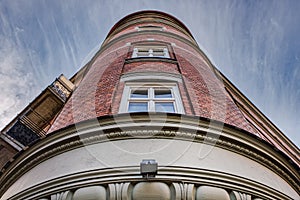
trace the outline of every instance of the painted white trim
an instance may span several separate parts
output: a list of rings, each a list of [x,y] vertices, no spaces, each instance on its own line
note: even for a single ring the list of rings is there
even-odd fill
[[[144,136],[152,136],[159,133],[161,137],[175,139],[200,143],[213,139],[211,134],[218,134],[222,131],[222,137],[217,139],[217,146],[225,150],[233,152],[240,156],[246,157],[266,168],[266,171],[272,171],[280,177],[287,183],[294,188],[299,188],[296,181],[298,174],[296,169],[278,151],[274,150],[272,146],[260,141],[255,137],[240,130],[226,125],[220,128],[219,123],[214,123],[194,117],[182,115],[177,116],[175,115],[170,116],[159,113],[158,114],[144,115],[117,115],[110,119],[100,120],[91,120],[83,122],[76,126],[71,126],[45,138],[19,156],[17,162],[13,162],[1,177],[0,182],[3,186],[0,190],[1,195],[11,183],[13,185],[18,178],[27,173],[37,165],[45,161],[67,152],[80,148],[84,145],[88,145],[119,140],[123,141],[135,137],[141,136],[144,141]],[[241,176],[231,177],[225,180],[226,173],[221,173],[219,184],[224,185],[227,189],[229,181],[233,181],[233,189],[246,192],[245,187],[249,193],[260,191],[266,195],[270,195],[276,199],[283,194],[281,190],[277,192],[273,185],[259,184],[256,179],[252,181],[248,179],[240,180]],[[75,181],[80,187],[83,183],[76,180],[84,178],[76,172],[79,179],[74,180],[74,176],[69,173],[70,177],[63,176],[58,179],[54,179],[50,180],[54,187],[48,187],[49,183],[36,184],[38,187],[23,188],[24,192],[18,194],[21,195],[29,195],[30,191],[41,196],[41,190],[46,192],[42,195],[49,194],[50,190],[55,191],[62,191],[62,187],[69,189],[65,181],[70,181],[73,189]],[[203,181],[203,177],[209,175],[208,183],[212,183],[215,178],[211,178],[212,172],[204,170],[200,178],[193,179],[198,173],[198,170],[187,176],[194,180],[190,181],[200,180]],[[176,127],[183,131],[157,131],[156,127]],[[122,132],[118,131],[109,133],[107,130],[119,130],[119,128],[126,131]],[[180,177],[184,177],[182,169],[177,172]],[[178,167],[170,171],[174,176]],[[148,128],[141,130],[140,127],[154,127],[153,130]],[[120,180],[120,176],[114,174],[115,180]],[[94,172],[92,173],[87,173],[87,175],[100,175]],[[11,199],[26,199],[18,196]],[[54,166],[56,170],[58,162],[54,162]],[[192,169],[183,165],[184,169],[190,170]],[[119,172],[125,171],[123,165]],[[54,184],[64,182],[57,187]],[[25,179],[28,181],[36,181],[33,179]],[[105,171],[105,178],[107,178],[107,172]],[[88,180],[95,180],[93,177]],[[114,168],[114,172],[119,171]],[[187,177],[183,179],[187,182]],[[135,177],[127,178],[130,180]],[[105,179],[105,185],[108,179]],[[99,186],[99,180],[96,180]],[[13,188],[7,190],[13,191]],[[164,166],[160,171],[165,169]],[[175,176],[175,180],[179,180]],[[169,180],[173,177],[168,177]]]
[[[133,73],[129,73],[122,75],[120,82],[137,81],[146,81],[144,80],[155,81],[166,82],[170,81],[175,82],[182,83],[181,75],[177,74],[162,72],[131,72]]]

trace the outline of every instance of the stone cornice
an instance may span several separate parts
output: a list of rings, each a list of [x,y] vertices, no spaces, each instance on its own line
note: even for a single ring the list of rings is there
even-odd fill
[[[143,182],[154,182],[181,183],[185,183],[199,185],[212,185],[210,186],[225,188],[229,190],[237,190],[267,199],[284,199],[291,200],[291,198],[282,193],[262,184],[235,175],[223,173],[217,171],[202,169],[185,168],[178,166],[159,166],[158,173],[155,178],[150,178],[146,180],[139,174],[139,166],[127,166],[118,168],[110,169],[111,168],[87,171],[80,173],[72,174],[52,180],[46,181],[38,185],[31,187],[12,197],[12,200],[25,199],[30,197],[36,199],[59,191],[72,190],[83,187],[98,185],[118,184],[126,182],[136,183]]]
[[[125,60],[125,64],[133,63],[138,62],[165,62],[175,64],[179,63],[176,61],[178,60],[168,58],[152,57],[136,57],[138,58],[133,58],[127,59]]]
[[[116,116],[104,117],[94,120],[89,120],[54,132],[38,142],[16,158],[4,172],[0,178],[0,183],[2,186],[0,190],[0,196],[13,183],[21,176],[29,170],[40,163],[50,158],[67,151],[87,145],[115,140],[124,140],[139,137],[152,136],[151,138],[186,140],[214,145],[221,148],[229,150],[247,157],[265,166],[283,178],[297,191],[299,191],[299,175],[295,166],[291,165],[283,154],[273,149],[272,146],[256,137],[252,134],[225,124],[216,121],[212,121],[202,118],[189,117],[184,115],[170,114],[138,113],[140,114],[124,114]],[[149,127],[142,129],[138,127]]]
[[[134,13],[125,17],[115,24],[108,34],[108,35],[103,44],[104,44],[110,40],[110,38],[130,26],[139,25],[137,24],[154,23],[161,23],[174,28],[181,32],[191,39],[193,41],[195,40],[194,39],[192,35],[188,29],[184,24],[174,17],[165,13],[160,12],[156,11],[144,11],[140,12]]]

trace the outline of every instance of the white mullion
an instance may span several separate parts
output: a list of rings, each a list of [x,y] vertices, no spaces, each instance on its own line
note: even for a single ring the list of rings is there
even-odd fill
[[[166,58],[170,58],[168,51],[168,49],[167,48],[163,48],[164,54],[165,59]]]
[[[132,56],[132,58],[134,58],[138,57],[138,48],[134,48]]]
[[[154,102],[161,102],[165,103],[170,102],[175,102],[175,100],[169,99],[155,99]]]
[[[177,112],[178,109],[177,108],[176,101],[171,102],[173,103],[174,108],[174,112],[177,113],[178,111]]]
[[[151,48],[149,48],[148,53],[149,53],[149,57],[153,57],[153,49]]]
[[[147,89],[147,101],[148,113],[150,110],[150,103],[149,98],[150,100],[150,94],[149,87],[145,88]]]
[[[178,86],[172,86],[173,91],[173,95],[175,99],[175,105],[174,103],[176,110],[176,112],[179,113],[184,113],[183,103],[181,98],[180,93]]]
[[[154,94],[154,88],[153,87],[149,87],[149,110],[150,112],[154,112],[155,110]]]
[[[173,107],[174,107],[174,111],[176,114],[178,110],[177,107],[176,98],[175,93],[175,89],[174,91],[175,87],[173,86],[169,87],[169,88],[171,91],[172,98],[169,99],[172,99]],[[163,50],[168,53],[167,49]],[[169,53],[168,56],[169,58]]]

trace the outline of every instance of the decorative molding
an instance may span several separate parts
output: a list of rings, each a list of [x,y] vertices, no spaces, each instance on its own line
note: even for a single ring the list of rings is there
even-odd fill
[[[149,182],[140,182],[136,184],[133,188],[132,193],[132,199],[136,200],[143,199],[155,199],[166,200],[170,200],[172,199],[169,185],[163,182],[153,181]]]
[[[212,199],[235,200],[251,200],[251,195],[242,193],[237,191],[233,191],[229,194],[224,188],[201,185],[196,186],[193,184],[177,182],[174,182],[168,185],[166,183],[159,181],[161,182],[139,182],[133,185],[132,183],[128,182],[124,182],[109,184],[105,187],[101,186],[96,186],[82,187],[75,189],[74,193],[67,191],[54,194],[47,197],[41,198],[38,200],[65,200],[98,199],[121,200],[141,199],[146,198],[153,198],[179,200],[201,200]],[[263,200],[258,198],[253,199],[256,200]]]
[[[133,188],[133,187],[130,182],[125,182],[123,183],[119,183],[109,184],[108,187],[108,199],[111,200],[131,200],[131,196]]]
[[[163,62],[175,64],[179,63],[177,61],[177,60],[171,58],[157,57],[136,57],[134,58],[130,58],[125,60],[125,64],[127,64],[139,62]]]
[[[57,194],[57,191],[66,191],[70,190],[75,193],[82,189],[81,195],[85,191],[95,191],[95,189],[87,189],[97,187],[103,192],[105,190],[109,192],[105,196],[109,199],[114,199],[130,197],[135,186],[140,183],[144,183],[145,181],[138,172],[138,167],[135,168],[130,168],[110,169],[87,172],[79,173],[55,179],[38,185],[29,189],[25,190],[18,194],[14,195],[10,200],[29,199],[38,199],[43,197],[47,200],[54,194],[62,196],[62,193]],[[227,175],[220,172],[216,172],[203,170],[180,168],[174,168],[162,167],[159,171],[159,173],[156,178],[150,179],[145,183],[150,182],[162,183],[167,184],[170,188],[172,199],[194,199],[198,187],[206,187],[213,188],[213,190],[221,190],[219,188],[231,191],[230,187],[236,191],[247,191],[247,193],[257,197],[261,197],[265,199],[274,199],[291,200],[293,199],[279,192],[265,186],[243,178],[231,175]],[[132,175],[131,170],[136,173]],[[163,174],[162,179],[159,174]],[[231,181],[235,181],[230,184]]]
[[[230,199],[233,200],[251,200],[251,195],[235,191],[232,191],[230,194]]]
[[[74,193],[72,200],[106,200],[107,195],[107,191],[105,187],[101,186],[87,186],[89,187],[84,187],[77,189]]]
[[[155,15],[147,13],[148,14],[145,13],[144,12],[142,16],[138,16],[130,19],[126,17],[122,19],[122,23],[119,22],[114,26],[118,28],[113,29],[109,32],[108,36],[103,43],[104,44],[105,44],[109,41],[117,34],[130,26],[140,26],[140,24],[155,23],[161,23],[172,27],[178,31],[186,35],[187,39],[188,38],[196,44],[195,40],[188,29],[180,21],[174,20],[172,16],[166,17],[166,15],[161,16],[157,18],[157,12]],[[139,31],[142,32],[151,32],[147,30],[143,30],[145,31]],[[159,32],[163,32],[165,31],[157,30],[155,31]],[[155,30],[151,30],[152,33]],[[150,17],[151,19],[148,18]]]
[[[197,188],[196,197],[197,200],[230,200],[230,199],[228,192],[224,189],[219,187],[205,186],[205,185]]]
[[[108,119],[103,121],[106,125],[102,126],[99,121],[96,128],[88,122],[76,126],[77,130],[73,126],[45,138],[36,145],[26,151],[18,158],[4,172],[0,179],[2,186],[0,189],[0,195],[3,194],[12,183],[29,170],[40,163],[52,157],[67,151],[87,145],[116,140],[124,140],[136,137],[153,136],[150,138],[159,138],[183,140],[187,140],[195,142],[202,142],[215,144],[216,146],[245,156],[262,164],[286,180],[294,187],[296,191],[299,191],[300,187],[298,183],[288,174],[276,160],[271,160],[269,155],[265,156],[266,150],[262,151],[260,147],[255,144],[250,145],[250,138],[243,140],[248,142],[244,145],[241,140],[234,140],[233,133],[238,131],[236,137],[247,136],[239,130],[233,129],[224,125],[223,130],[224,133],[218,138],[210,136],[214,134],[205,134],[209,130],[203,127],[207,126],[198,122],[198,127],[196,130],[188,129],[192,126],[186,126],[183,115],[179,120],[180,131],[175,131],[177,115],[171,115],[166,119],[164,119],[163,124],[164,130],[136,130],[132,125],[132,121],[139,123],[134,118],[130,118],[131,122],[127,121],[129,115],[123,115],[124,119],[115,117],[112,122]],[[114,130],[122,124],[123,127],[130,127],[134,130],[122,131],[112,131],[115,126]],[[136,119],[138,119],[149,125],[145,120],[150,117],[148,116],[144,118],[140,116]],[[155,121],[157,114],[151,114],[151,120]],[[172,130],[165,130],[167,126],[173,127]],[[209,127],[210,133],[214,132],[213,127]],[[140,122],[138,125],[145,125]],[[187,121],[190,123],[193,121],[189,120]],[[172,121],[172,125],[168,124]],[[213,126],[213,124],[208,125]]]
[[[164,72],[158,72],[152,71],[154,72],[132,72],[121,75],[120,82],[130,81],[134,81],[151,80],[170,81],[174,81],[177,82],[182,83],[182,76],[179,74],[170,73]]]
[[[72,200],[73,198],[73,193],[69,191],[65,191],[67,192],[56,193],[58,194],[51,195],[50,200]]]
[[[187,200],[193,200],[195,199],[195,195],[196,189],[194,186],[194,184],[182,183],[172,183],[171,188],[171,190],[173,194],[173,199],[178,200],[186,199]]]

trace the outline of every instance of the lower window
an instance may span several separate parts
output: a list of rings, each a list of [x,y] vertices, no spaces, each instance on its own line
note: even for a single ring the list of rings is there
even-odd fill
[[[120,107],[120,113],[128,112],[132,113],[133,112],[154,112],[177,113],[184,113],[180,96],[178,88],[176,83],[126,83],[123,94]]]

